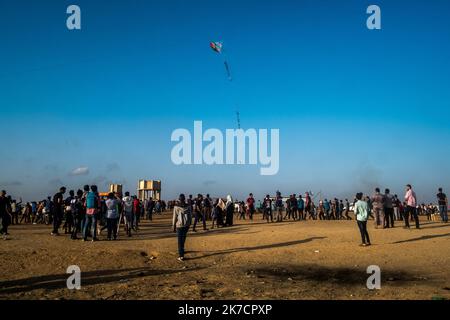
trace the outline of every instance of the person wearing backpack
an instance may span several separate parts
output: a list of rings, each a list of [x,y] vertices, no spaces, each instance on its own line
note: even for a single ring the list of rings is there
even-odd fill
[[[363,194],[361,193],[357,193],[356,196],[357,201],[354,206],[354,211],[356,218],[358,227],[360,231],[361,235],[362,242],[360,246],[370,246],[371,244],[369,236],[367,229],[367,222],[369,214],[369,210],[368,204],[367,202],[362,200]]]
[[[92,241],[98,241],[97,234],[96,236],[97,230],[97,213],[99,206],[99,199],[97,190],[97,186],[93,185],[90,187],[91,191],[87,193],[86,198],[86,212],[84,224],[83,237],[83,241],[87,241],[87,236],[92,228]]]
[[[126,192],[125,193],[125,197],[122,199],[123,203],[123,209],[122,207],[124,217],[125,227],[126,232],[128,237],[131,237],[131,230],[133,226],[133,200],[128,191]]]
[[[173,218],[172,222],[173,228],[173,232],[176,232],[178,241],[178,253],[179,255],[178,260],[183,261],[185,260],[184,256],[185,252],[185,243],[187,236],[188,231],[192,221],[192,216],[191,207],[186,204],[185,198],[185,194],[180,194],[179,199],[173,210]]]

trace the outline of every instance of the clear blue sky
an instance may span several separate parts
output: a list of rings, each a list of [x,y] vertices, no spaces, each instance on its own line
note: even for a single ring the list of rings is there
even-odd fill
[[[70,188],[94,182],[105,190],[108,182],[123,182],[126,189],[134,191],[139,178],[162,179],[163,198],[170,198],[181,192],[223,195],[230,193],[238,199],[251,192],[259,197],[279,189],[286,194],[322,190],[325,196],[351,197],[357,191],[371,192],[376,185],[402,195],[405,183],[413,184],[421,201],[432,201],[437,187],[450,188],[450,152],[448,145],[450,134],[450,1],[365,1],[359,0],[321,1],[137,1],[43,1],[3,0],[0,4],[0,131],[3,141],[0,162],[0,186],[16,197],[22,196],[28,200],[45,198],[63,184]],[[235,105],[240,108],[242,128],[280,128],[280,170],[276,176],[259,176],[259,166],[174,166],[170,159],[170,133],[177,128],[192,128],[194,120],[202,120],[205,128],[235,128]],[[222,61],[209,47],[209,41],[224,41],[234,80],[231,85],[227,80]],[[82,31],[69,31],[66,27],[66,7],[71,4],[80,5],[82,13]],[[382,31],[371,31],[366,28],[366,7],[377,3],[382,9]],[[89,167],[88,175],[76,176],[68,174],[77,167]]]

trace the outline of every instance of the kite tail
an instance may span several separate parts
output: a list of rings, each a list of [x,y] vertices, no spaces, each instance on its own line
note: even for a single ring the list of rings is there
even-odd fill
[[[227,62],[228,61],[224,61],[224,63],[227,74],[229,80],[232,81],[232,78],[229,66]]]

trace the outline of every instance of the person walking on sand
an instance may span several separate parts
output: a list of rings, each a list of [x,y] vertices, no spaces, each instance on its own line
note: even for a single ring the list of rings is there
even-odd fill
[[[185,260],[185,243],[190,225],[191,225],[192,217],[191,207],[186,204],[185,199],[185,194],[180,194],[178,201],[174,207],[173,212],[173,217],[172,221],[173,231],[177,233],[178,247],[178,256],[179,254],[178,260],[182,262]]]
[[[250,193],[249,196],[246,201],[247,205],[247,214],[250,220],[253,220],[253,215],[255,211],[255,200],[252,193]]]
[[[444,193],[442,188],[439,188],[438,191],[437,197],[438,201],[439,211],[441,218],[442,222],[447,223],[448,223],[448,200],[446,194]]]
[[[325,211],[324,206],[324,202],[321,200],[319,200],[318,211],[317,209],[318,215],[318,219],[321,220],[325,220],[325,216],[324,213]]]
[[[219,199],[216,199],[213,204],[212,210],[211,213],[211,218],[212,222],[211,229],[214,229],[215,225],[218,229],[218,227],[223,227],[223,223],[222,212],[221,208],[219,206]]]
[[[350,208],[350,204],[348,200],[349,199],[345,199],[345,207],[344,211],[346,220],[352,220],[352,219],[349,215]]]
[[[412,186],[408,183],[406,186],[406,193],[404,198],[406,203],[406,206],[404,215],[405,227],[403,228],[410,228],[409,219],[410,215],[414,218],[416,226],[416,229],[420,229],[419,218],[418,218],[416,206],[417,206],[417,200],[415,192],[412,190]]]
[[[368,206],[367,202],[362,200],[363,193],[357,193],[356,198],[357,200],[354,206],[354,212],[356,217],[357,223],[361,236],[362,241],[360,245],[361,246],[370,246],[371,244],[369,236],[367,229],[368,211]]]
[[[201,219],[203,227],[203,230],[206,231],[208,230],[206,224],[206,217],[202,207],[203,199],[203,195],[199,194],[198,194],[196,198],[193,201],[193,207],[194,217],[193,232],[197,232],[196,229],[197,224]]]
[[[332,220],[336,220],[337,218],[337,207],[336,198],[334,198],[334,199],[331,203],[331,213],[330,217]]]
[[[226,217],[225,221],[225,225],[228,226],[233,226],[234,208],[234,203],[232,198],[231,195],[227,195],[227,200],[225,206]]]
[[[372,202],[370,196],[365,196],[365,201],[367,202],[368,206],[368,211],[369,217],[375,220],[375,217],[373,216],[372,207]]]
[[[385,216],[384,209],[385,197],[380,192],[380,191],[379,187],[375,188],[375,192],[371,198],[372,208],[372,213],[374,214],[375,224],[375,228],[377,229],[380,227],[384,229],[385,227]]]

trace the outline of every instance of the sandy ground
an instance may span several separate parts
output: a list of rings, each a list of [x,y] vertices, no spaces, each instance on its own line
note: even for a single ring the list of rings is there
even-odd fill
[[[177,246],[176,238],[170,228],[170,212],[156,217],[153,222],[144,221],[139,232],[131,238],[121,237],[119,241],[82,242],[70,240],[68,236],[50,237],[50,226],[36,225],[11,226],[9,240],[0,240],[0,299],[423,299],[450,298],[450,224],[423,221],[423,229],[404,230],[400,221],[395,229],[375,230],[371,220],[369,231],[374,246],[368,247],[359,247],[359,233],[355,221],[304,221],[266,224],[258,214],[253,222],[235,220],[236,226],[189,234],[187,241],[187,261],[178,263],[176,250]],[[367,290],[366,285],[367,275],[366,268],[370,265],[379,265],[382,273],[381,290]],[[81,272],[81,290],[69,290],[66,286],[66,270],[69,265],[79,265]]]

